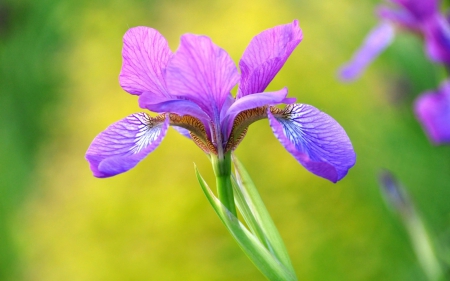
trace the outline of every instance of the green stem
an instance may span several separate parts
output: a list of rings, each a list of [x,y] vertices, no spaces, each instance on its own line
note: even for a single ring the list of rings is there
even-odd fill
[[[231,182],[231,153],[226,153],[222,158],[216,157],[218,156],[212,155],[211,157],[213,168],[216,178],[216,182],[218,197],[221,202],[233,215],[237,217],[237,213],[234,199],[233,190]]]

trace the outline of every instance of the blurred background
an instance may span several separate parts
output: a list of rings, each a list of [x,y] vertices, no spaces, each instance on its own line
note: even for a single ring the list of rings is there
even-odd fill
[[[97,179],[92,176],[84,155],[92,139],[110,124],[132,113],[140,112],[136,97],[123,92],[118,83],[121,60],[122,37],[128,28],[140,25],[154,27],[166,37],[173,52],[178,46],[180,36],[185,33],[205,34],[228,52],[236,63],[252,37],[265,29],[299,19],[305,37],[268,89],[274,91],[286,86],[298,102],[310,104],[331,115],[345,128],[353,143],[357,156],[357,164],[341,182],[334,184],[308,173],[276,140],[266,120],[253,124],[236,153],[252,176],[285,242],[300,280],[426,280],[402,222],[387,206],[380,192],[377,177],[381,168],[390,169],[406,187],[441,255],[449,257],[450,233],[450,146],[432,146],[412,114],[412,102],[421,91],[437,88],[442,76],[441,70],[426,60],[419,39],[404,34],[397,37],[394,43],[356,83],[342,84],[335,78],[338,67],[350,58],[368,31],[378,22],[373,11],[379,1],[273,0],[226,1],[74,0],[0,0],[0,280],[264,280],[227,232],[208,203],[194,176],[194,162],[209,183],[213,186],[212,170],[207,158],[193,143],[171,130],[159,148],[133,170],[110,179]]]

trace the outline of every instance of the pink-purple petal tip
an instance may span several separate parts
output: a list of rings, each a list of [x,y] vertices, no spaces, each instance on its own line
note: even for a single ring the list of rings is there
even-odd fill
[[[263,92],[268,85],[279,71],[285,63],[290,55],[301,41],[304,36],[297,20],[289,24],[280,25],[262,32],[254,37],[245,51],[239,63],[241,74],[241,79],[238,90],[237,98],[251,94]]]
[[[154,29],[140,26],[129,29],[125,34],[123,38],[123,45],[122,54],[123,62],[119,77],[119,82],[124,90],[131,94],[138,95],[145,91],[164,96],[167,92],[165,81],[163,75],[168,62],[172,55],[172,53],[165,38],[159,32]]]

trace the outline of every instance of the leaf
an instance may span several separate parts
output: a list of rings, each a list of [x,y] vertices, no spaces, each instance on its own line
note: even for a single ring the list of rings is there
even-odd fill
[[[297,280],[295,276],[269,252],[251,232],[246,229],[244,225],[228,210],[223,205],[215,196],[206,183],[198,171],[197,167],[195,167],[196,175],[202,189],[208,200],[217,214],[244,252],[261,272],[270,280],[284,281]]]
[[[273,255],[288,269],[295,275],[295,272],[289,257],[289,255],[281,237],[253,182],[242,164],[234,155],[233,158],[233,162],[235,166],[235,170],[236,178],[233,185],[237,206],[247,224],[252,231]]]

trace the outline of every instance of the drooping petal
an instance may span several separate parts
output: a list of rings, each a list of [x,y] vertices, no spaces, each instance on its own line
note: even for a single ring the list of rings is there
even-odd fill
[[[144,113],[135,113],[113,124],[95,138],[86,152],[86,158],[90,164],[90,168],[95,176],[101,178],[113,176],[127,171],[135,166],[161,143],[167,131],[169,120],[163,115],[152,118]]]
[[[231,90],[239,80],[239,74],[237,69],[229,55],[222,49],[213,43],[209,37],[190,34],[186,34],[182,36],[180,46],[171,60],[168,65],[166,79],[170,94],[175,97],[192,101],[200,106],[210,117],[219,118],[221,108]]]
[[[436,144],[450,143],[450,81],[445,81],[437,92],[427,92],[418,97],[415,103],[415,112],[416,116],[430,140]]]
[[[121,71],[119,77],[119,82],[123,89],[131,94],[138,95],[145,91],[150,92],[156,95],[167,95],[166,85],[164,80],[163,73],[168,61],[171,57],[172,53],[165,38],[157,31],[151,28],[145,27],[136,27],[128,30],[123,37],[123,46],[122,53],[123,61]]]
[[[262,32],[253,38],[244,53],[239,63],[241,74],[241,79],[238,90],[237,98],[251,94],[263,92],[284,64],[290,55],[303,38],[302,30],[300,29],[297,19],[289,24],[277,26]]]
[[[340,79],[344,81],[351,81],[355,80],[363,73],[366,68],[386,47],[390,45],[394,36],[394,30],[391,24],[383,22],[373,29],[366,38],[363,44],[358,51],[357,51],[349,62],[340,68],[339,73]]]
[[[304,104],[294,104],[287,106],[284,110],[274,109],[273,108],[268,111],[269,122],[275,135],[283,145],[294,157],[298,161],[308,170],[313,173],[334,182],[341,180],[347,173],[350,168],[355,164],[356,156],[351,143],[344,129],[331,117],[312,106]]]
[[[280,90],[273,92],[266,92],[249,95],[236,100],[230,107],[227,112],[224,122],[223,126],[225,137],[226,138],[228,137],[231,130],[232,125],[237,114],[243,111],[254,108],[269,105],[269,106],[276,105],[284,103],[292,103],[296,101],[294,100],[286,99],[287,94],[288,92],[286,87]]]

